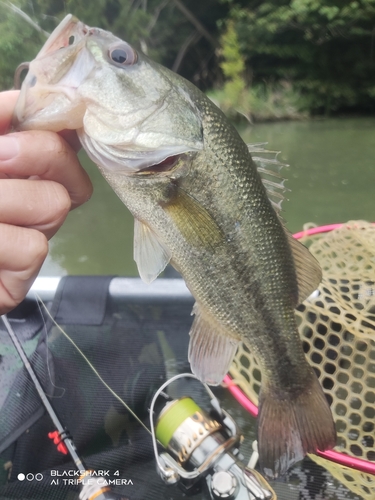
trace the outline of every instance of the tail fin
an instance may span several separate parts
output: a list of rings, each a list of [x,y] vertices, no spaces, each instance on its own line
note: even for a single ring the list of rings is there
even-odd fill
[[[270,478],[276,478],[286,473],[291,466],[302,459],[308,453],[313,453],[317,450],[323,451],[335,447],[336,433],[332,415],[328,404],[319,382],[313,373],[309,385],[296,395],[275,389],[265,382],[262,386],[259,409],[258,422],[258,445],[261,469]]]

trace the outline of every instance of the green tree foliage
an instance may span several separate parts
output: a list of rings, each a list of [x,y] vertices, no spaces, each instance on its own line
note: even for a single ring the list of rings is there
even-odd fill
[[[328,113],[347,110],[374,111],[375,83],[375,0],[204,0],[90,0],[12,0],[15,5],[23,10],[43,29],[50,32],[67,13],[71,12],[88,24],[109,30],[149,54],[152,58],[177,71],[203,89],[222,87],[222,95],[231,102],[232,107],[242,108],[247,115],[257,109],[260,118],[294,116],[305,110],[316,113]],[[11,88],[14,70],[20,62],[34,58],[45,39],[44,35],[4,5],[9,0],[0,0],[0,88]]]
[[[230,21],[220,40],[222,48],[221,53],[222,58],[220,66],[226,79],[223,90],[223,96],[225,100],[222,104],[225,110],[231,107],[236,109],[240,109],[244,107],[244,103],[243,103],[246,84],[244,77],[245,67],[244,59],[240,51],[240,48],[237,33],[234,26],[234,22]]]
[[[39,25],[45,30],[51,32],[66,14],[70,12],[90,26],[97,26],[110,31],[147,53],[154,59],[179,72],[202,86],[212,85],[218,69],[215,53],[218,33],[217,20],[228,12],[228,7],[214,0],[138,0],[67,0],[11,0],[15,5],[23,10]],[[20,61],[29,60],[35,56],[44,40],[27,22],[2,4],[0,0],[0,88],[9,88],[12,84],[14,69]]]
[[[8,89],[13,87],[13,77],[16,67],[22,62],[31,60],[37,53],[46,39],[45,35],[42,31],[38,31],[37,27],[33,27],[21,17],[13,12],[6,4],[0,2],[0,89]],[[16,4],[27,13],[27,1],[23,1]]]
[[[293,119],[305,117],[306,113],[302,112],[299,94],[293,88],[292,84],[286,80],[276,81],[266,81],[251,83],[251,73],[246,66],[243,53],[241,51],[234,20],[230,19],[225,25],[225,29],[220,39],[221,47],[220,55],[221,59],[220,65],[226,82],[214,90],[208,93],[209,97],[220,106],[227,115],[236,120],[242,115],[250,122],[283,119]],[[248,75],[246,80],[246,72]]]
[[[375,0],[348,1],[336,0],[278,0],[238,2],[229,0],[231,18],[234,22],[247,66],[252,70],[254,82],[289,81],[301,95],[301,106],[314,112],[329,113],[333,111],[353,108],[365,110],[373,106],[375,91]]]

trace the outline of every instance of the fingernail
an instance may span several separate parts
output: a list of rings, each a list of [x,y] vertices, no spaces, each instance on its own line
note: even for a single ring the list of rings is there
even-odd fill
[[[17,139],[11,136],[0,136],[0,161],[4,161],[9,160],[13,158],[18,155],[19,151],[19,143]]]

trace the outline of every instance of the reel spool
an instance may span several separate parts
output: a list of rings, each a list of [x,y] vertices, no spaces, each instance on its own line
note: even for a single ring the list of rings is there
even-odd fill
[[[242,441],[242,436],[233,418],[224,410],[220,406],[218,401],[207,385],[203,384],[211,400],[211,409],[208,413],[202,409],[189,396],[173,400],[169,398],[156,419],[156,426],[154,427],[153,417],[156,400],[162,394],[166,398],[166,394],[161,392],[171,383],[179,378],[188,377],[198,380],[193,374],[181,374],[174,377],[161,386],[155,395],[150,408],[150,420],[156,461],[159,472],[164,481],[170,484],[178,483],[185,492],[193,492],[198,488],[205,487],[208,491],[212,500],[276,500],[276,495],[265,479],[258,472],[247,467],[242,462],[243,457],[239,454],[239,446]],[[166,451],[159,455],[156,438]]]
[[[323,270],[323,279],[318,289],[296,310],[297,322],[307,360],[314,369],[329,401],[336,425],[338,439],[336,449],[309,457],[324,467],[351,491],[362,496],[363,500],[373,500],[375,496],[375,286],[375,225],[361,220],[347,223],[308,229],[296,235],[309,249],[319,262]],[[227,376],[225,381],[236,398],[251,413],[256,416],[259,390],[261,383],[261,373],[256,358],[241,344],[230,370],[231,378]]]

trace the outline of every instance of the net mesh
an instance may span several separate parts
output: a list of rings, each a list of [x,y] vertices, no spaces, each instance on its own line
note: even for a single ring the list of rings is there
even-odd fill
[[[296,315],[304,350],[308,361],[312,365],[329,400],[336,424],[338,438],[335,450],[371,462],[375,462],[375,269],[375,226],[362,220],[347,223],[328,233],[305,237],[301,240],[318,260],[323,268],[323,280],[316,292],[297,308]],[[257,403],[261,380],[261,372],[255,356],[242,344],[231,368],[231,375],[251,400]],[[313,455],[313,459],[328,470],[352,491],[367,500],[375,499],[375,479],[373,475],[363,473]]]

